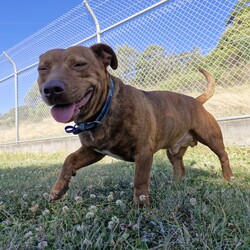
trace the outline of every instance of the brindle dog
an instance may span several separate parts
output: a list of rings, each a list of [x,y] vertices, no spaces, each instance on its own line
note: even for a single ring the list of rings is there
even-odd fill
[[[76,46],[65,49],[53,49],[41,55],[38,69],[39,73],[38,83],[43,100],[52,107],[51,112],[53,117],[59,122],[67,123],[73,121],[77,125],[66,127],[66,131],[78,134],[82,145],[78,150],[67,157],[63,165],[62,170],[50,194],[50,200],[60,199],[68,189],[71,177],[76,175],[76,171],[100,160],[107,154],[127,161],[135,162],[134,191],[134,204],[149,205],[149,190],[150,174],[154,153],[161,149],[166,149],[168,158],[173,166],[173,179],[176,180],[184,176],[185,172],[183,161],[183,156],[189,146],[196,146],[198,141],[207,146],[217,155],[220,161],[224,178],[229,182],[233,177],[228,158],[224,145],[221,131],[214,117],[201,105],[213,95],[215,83],[214,78],[206,70],[200,69],[201,73],[207,78],[208,86],[204,93],[196,98],[168,91],[154,91],[146,92],[125,84],[118,78],[108,73],[107,69],[109,65],[113,70],[118,67],[117,57],[111,47],[100,43],[90,47]]]

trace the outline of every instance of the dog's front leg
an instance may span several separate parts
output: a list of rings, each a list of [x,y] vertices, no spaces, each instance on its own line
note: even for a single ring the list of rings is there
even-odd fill
[[[135,161],[135,166],[134,187],[134,205],[136,205],[145,206],[143,205],[149,206],[150,202],[149,201],[149,192],[150,174],[152,165],[153,157],[153,153],[150,151],[143,151],[142,153],[136,156]]]
[[[64,163],[60,174],[54,186],[51,191],[49,196],[50,200],[55,200],[59,199],[65,194],[69,187],[69,183],[71,179],[71,177],[76,175],[76,171],[81,168],[89,165],[98,161],[104,157],[104,155],[98,153],[91,149],[82,146],[82,147],[67,157]]]

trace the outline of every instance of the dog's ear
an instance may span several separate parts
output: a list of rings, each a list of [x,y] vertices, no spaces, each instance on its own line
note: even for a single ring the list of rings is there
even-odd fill
[[[100,58],[105,67],[107,67],[110,65],[112,69],[117,69],[118,65],[118,61],[115,53],[111,47],[107,45],[102,43],[98,43],[90,47],[91,49],[95,54],[98,58]]]

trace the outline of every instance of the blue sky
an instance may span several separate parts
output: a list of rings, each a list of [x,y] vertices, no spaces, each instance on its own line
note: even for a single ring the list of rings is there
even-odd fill
[[[5,1],[1,1],[0,6],[1,13],[0,14],[0,53],[12,47],[45,26],[71,9],[82,2],[81,0],[50,0],[52,1],[45,0],[41,1],[33,0],[9,0]]]
[[[1,12],[0,17],[0,53],[7,50],[23,40],[50,23],[70,10],[74,7],[82,3],[82,0],[50,0],[52,1],[45,0],[41,1],[35,0],[9,0],[5,1],[1,1],[0,8]],[[118,1],[120,6],[121,3],[133,12],[133,6],[141,5],[142,7],[146,2],[153,4],[161,0],[142,0],[144,1],[136,0],[133,1],[129,0],[126,1],[122,0],[112,0],[113,5],[108,8],[104,8],[101,5],[102,13],[100,17],[103,21],[109,13],[109,8],[117,6]],[[205,12],[207,8],[211,10],[211,6],[218,7],[221,3],[223,12],[225,11],[225,4],[230,10],[237,0],[219,1],[221,0],[209,1],[201,0],[197,2],[200,7],[194,4],[194,8],[198,7],[203,12]],[[91,6],[98,5],[101,1],[96,0],[94,1],[89,1]],[[184,27],[189,21],[187,16],[182,18]],[[194,29],[198,27],[193,25],[187,29]],[[177,25],[173,19],[171,23],[172,26]],[[124,13],[119,12],[119,20],[121,15],[125,14],[125,10]],[[218,37],[214,41],[213,47],[216,44]],[[190,4],[195,3],[195,1],[189,0]],[[193,15],[191,9],[189,15]],[[179,1],[172,0],[171,3]],[[219,18],[226,18],[223,15]],[[116,18],[114,14],[112,18]],[[185,23],[185,18],[188,21]],[[183,45],[179,44],[182,48]],[[220,28],[224,30],[224,27]],[[216,35],[220,37],[220,34]]]

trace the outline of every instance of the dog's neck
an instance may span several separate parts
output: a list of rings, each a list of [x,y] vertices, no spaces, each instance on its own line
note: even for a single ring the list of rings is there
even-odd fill
[[[103,121],[107,115],[110,109],[113,95],[114,93],[114,84],[112,79],[110,76],[109,89],[108,94],[106,100],[102,109],[97,117],[94,121],[86,122],[79,122],[77,123],[73,126],[67,126],[65,127],[65,131],[68,133],[78,134],[85,131],[90,131],[95,129],[98,125],[102,124]]]

